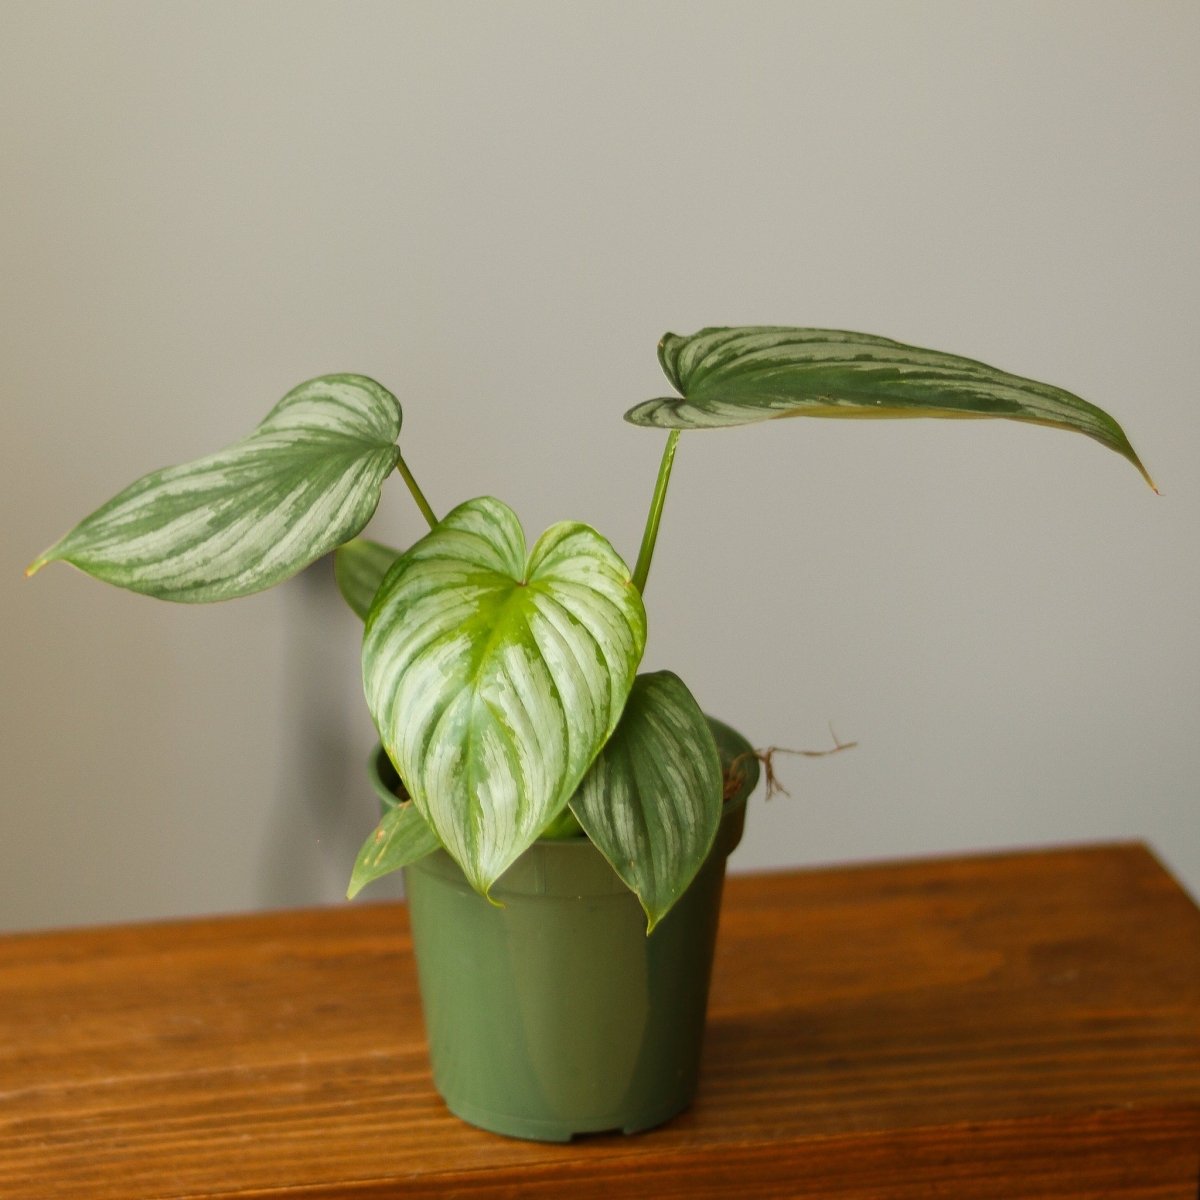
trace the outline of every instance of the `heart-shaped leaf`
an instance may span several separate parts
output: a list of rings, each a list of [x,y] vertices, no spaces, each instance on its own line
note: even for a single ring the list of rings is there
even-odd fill
[[[1062,389],[1005,372],[970,359],[914,347],[873,335],[831,330],[764,326],[705,329],[691,336],[665,335],[659,345],[660,363],[681,396],[647,401],[630,409],[625,418],[634,424],[679,429],[715,428],[792,416],[1004,418],[1081,432],[1127,458],[1153,484],[1119,424],[1103,410]]]
[[[190,602],[223,600],[256,592],[285,579],[359,532],[375,512],[383,482],[397,462],[401,412],[397,398],[374,381],[356,375],[333,375],[312,380],[287,393],[251,435],[215,455],[146,475],[94,512],[30,565],[29,575],[52,560],[64,560],[105,581],[163,599]]]
[[[620,722],[571,801],[571,808],[584,830],[624,882],[638,897],[648,917],[648,934],[686,890],[711,849],[720,822],[722,805],[722,764],[707,720],[683,682],[669,671],[637,676]]]
[[[366,623],[363,650],[364,688],[382,741],[423,816],[475,888],[483,894],[566,803],[618,721],[645,644],[645,612],[626,566],[604,538],[585,525],[568,522],[547,529],[526,559],[524,537],[515,513],[497,500],[484,497],[460,505],[395,563],[378,590]]]
[[[399,556],[400,551],[368,539],[357,536],[334,551],[334,571],[336,583],[343,598],[352,610],[365,621],[378,588],[387,572]]]

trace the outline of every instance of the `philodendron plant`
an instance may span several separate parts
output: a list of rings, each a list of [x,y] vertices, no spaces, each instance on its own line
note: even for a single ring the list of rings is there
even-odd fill
[[[365,623],[361,657],[366,700],[383,744],[410,798],[391,806],[358,855],[350,892],[443,846],[482,895],[537,838],[587,835],[641,902],[651,930],[685,891],[713,844],[722,809],[722,756],[711,725],[682,681],[670,672],[637,674],[646,639],[645,588],[680,432],[805,416],[1003,418],[1081,432],[1123,455],[1151,482],[1122,429],[1108,414],[1071,393],[969,360],[864,334],[804,328],[742,326],[662,338],[658,358],[677,395],[640,403],[624,415],[632,424],[669,431],[638,557],[632,570],[600,533],[578,521],[554,524],[529,548],[516,514],[497,498],[475,497],[437,518],[400,453],[401,405],[387,389],[363,376],[340,374],[310,380],[287,394],[249,436],[217,454],[146,475],[103,505],[31,564],[28,574],[55,560],[66,561],[103,580],[162,599],[186,602],[227,600],[269,588],[331,551],[341,593]],[[376,511],[383,483],[396,470],[431,528],[403,554],[357,536]]]

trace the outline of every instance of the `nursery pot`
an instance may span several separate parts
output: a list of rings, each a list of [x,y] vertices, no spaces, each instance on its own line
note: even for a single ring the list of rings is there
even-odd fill
[[[404,869],[405,884],[434,1084],[451,1111],[474,1126],[513,1137],[564,1142],[577,1135],[607,1131],[633,1133],[659,1125],[687,1107],[695,1092],[726,859],[741,839],[746,799],[758,775],[757,761],[725,808],[714,847],[689,889],[648,937],[642,906],[586,837],[537,841],[491,889],[499,909],[474,892],[451,857],[441,850]],[[382,751],[372,762],[376,784],[387,801],[395,774]],[[749,751],[745,741],[725,727],[713,731],[732,736]]]

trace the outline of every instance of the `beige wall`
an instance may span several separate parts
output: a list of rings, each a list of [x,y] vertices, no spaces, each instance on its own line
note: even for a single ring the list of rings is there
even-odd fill
[[[437,508],[488,491],[514,504],[532,532],[566,515],[592,522],[633,555],[661,440],[620,422],[625,407],[664,390],[653,351],[659,334],[714,323],[775,322],[858,328],[959,352],[1072,387],[1118,414],[1166,493],[1157,500],[1117,456],[1064,433],[980,423],[789,423],[685,437],[650,587],[650,665],[676,668],[703,701],[763,744],[822,747],[829,723],[860,748],[832,759],[784,764],[793,797],[755,805],[740,869],[1083,839],[1145,837],[1200,890],[1200,575],[1197,567],[1200,419],[1195,387],[1200,11],[1194,3],[304,3],[10,3],[0,44],[0,339],[4,362],[0,626],[3,642],[0,924],[7,929],[336,899],[372,812],[359,767],[373,736],[358,696],[357,629],[318,570],[272,594],[213,608],[183,609],[112,591],[60,566],[25,582],[21,566],[93,506],[145,470],[212,450],[242,434],[296,381],[336,369],[375,374],[406,403],[405,452]],[[403,489],[389,485],[375,533],[403,542],[421,531]]]

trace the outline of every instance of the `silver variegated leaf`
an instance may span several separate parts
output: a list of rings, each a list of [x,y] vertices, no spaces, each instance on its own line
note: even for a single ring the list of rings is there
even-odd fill
[[[565,522],[547,529],[526,558],[524,534],[514,513],[499,501],[484,497],[460,505],[398,560],[384,579],[367,618],[363,649],[364,688],[382,741],[423,816],[475,888],[483,894],[566,803],[616,725],[633,681],[645,643],[645,612],[627,567],[603,537],[583,524]]]
[[[1064,389],[1008,373],[967,358],[914,347],[874,335],[823,329],[757,326],[705,329],[689,337],[666,333],[659,345],[660,364],[680,396],[649,400],[630,409],[625,418],[634,424],[677,429],[715,428],[794,416],[853,418],[890,417],[1003,418],[1080,432],[1124,456],[1154,485],[1119,424],[1106,412]]]
[[[359,532],[374,514],[383,481],[397,462],[401,412],[397,398],[374,381],[355,375],[331,375],[312,380],[290,391],[247,438],[214,455],[146,475],[94,512],[30,565],[29,575],[50,561],[64,560],[107,582],[163,599],[187,602],[224,600],[260,591],[290,576]]]
[[[687,889],[711,849],[721,819],[723,786],[722,763],[708,721],[681,679],[668,671],[637,676],[617,730],[596,759],[570,804],[583,829],[625,883],[637,895],[647,915],[649,933]]]
[[[352,610],[365,621],[375,594],[384,577],[401,552],[386,545],[357,536],[334,551],[334,571],[336,583],[343,598]]]

